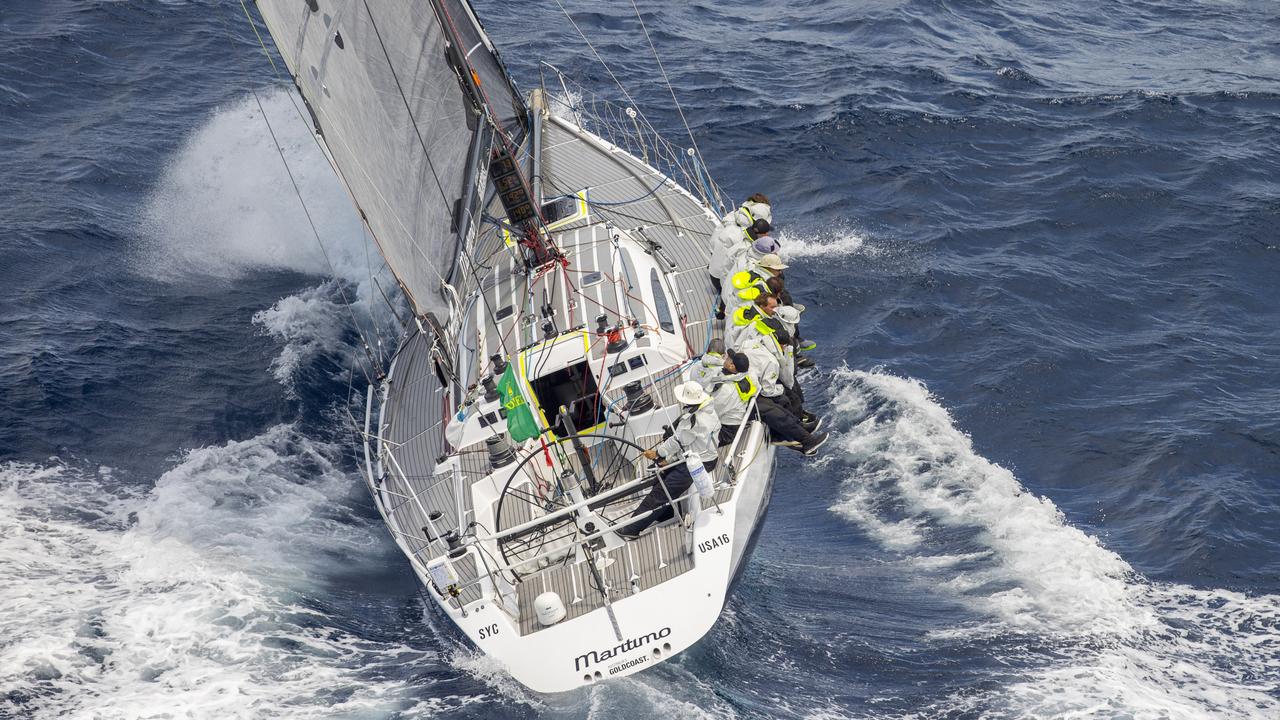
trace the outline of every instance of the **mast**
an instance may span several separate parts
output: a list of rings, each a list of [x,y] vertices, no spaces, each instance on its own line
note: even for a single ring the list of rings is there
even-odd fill
[[[531,253],[531,264],[539,265],[560,255],[550,244],[535,194],[519,160],[519,147],[529,115],[500,58],[466,0],[430,0],[446,32],[454,39],[450,54],[459,70],[459,76],[495,131],[489,161],[488,181],[495,185],[509,224],[515,226],[523,237],[522,243]],[[514,108],[506,103],[510,99],[519,106]]]
[[[306,104],[316,131],[359,213],[418,316],[438,309],[490,189],[486,169],[496,155],[513,160],[526,132],[528,112],[500,57],[466,0],[431,0],[429,4],[407,0],[257,0],[257,7]]]

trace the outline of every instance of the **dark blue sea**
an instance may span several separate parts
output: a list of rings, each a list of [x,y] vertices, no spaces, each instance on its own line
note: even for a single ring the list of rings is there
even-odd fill
[[[530,694],[462,640],[428,605],[368,499],[351,453],[346,403],[362,331],[394,349],[395,321],[369,280],[385,270],[235,1],[4,0],[0,7],[0,718],[777,718],[1280,718],[1280,5],[1259,0],[735,2],[636,0],[713,175],[734,198],[767,192],[821,369],[806,379],[809,395],[835,431],[818,461],[785,455],[761,540],[717,627],[689,652],[648,672],[558,697]],[[605,98],[621,94],[553,2],[475,3],[522,88],[534,87],[545,59]],[[679,144],[684,131],[631,4],[566,0],[566,6],[652,121]],[[254,91],[280,137],[323,241],[317,246],[267,131]]]

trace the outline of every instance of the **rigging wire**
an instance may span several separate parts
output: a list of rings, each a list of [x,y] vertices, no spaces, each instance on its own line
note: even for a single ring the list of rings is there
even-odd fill
[[[586,44],[594,56],[622,92],[624,96],[640,116],[644,119],[646,124],[652,129],[652,125],[631,95],[599,53],[586,35],[570,14],[561,0],[555,0],[557,5]]]
[[[670,93],[682,123],[692,143],[692,149],[711,186],[718,189],[718,185],[711,178],[700,149],[693,134],[654,44],[635,1],[631,0],[638,20],[654,56],[665,83]],[[597,50],[585,33],[572,17],[561,0],[556,0],[557,5],[575,30],[636,112],[655,135],[659,135],[651,122],[637,103]],[[714,197],[720,196],[718,192],[708,196],[708,202]]]
[[[645,36],[652,51],[663,79],[670,93],[675,106],[690,140],[695,154],[705,170],[705,162],[703,162],[702,155],[680,104],[654,44],[649,33],[635,0],[630,0]]]
[[[320,129],[318,125],[312,131],[312,120],[318,121],[313,113],[310,121],[298,105],[294,92],[285,92],[299,119],[308,130],[316,146],[327,159],[332,157],[325,148],[320,138]],[[283,81],[285,77],[275,62],[248,8],[245,0],[238,0],[241,8],[258,41],[263,53],[267,58],[277,79]],[[334,165],[335,173],[347,191],[349,196],[354,199],[355,195],[341,170]],[[427,262],[428,267],[434,272],[441,282],[445,282],[443,276],[430,260],[415,244],[414,246]],[[394,269],[388,266],[402,291],[409,296],[410,304],[413,305],[412,298],[399,278]],[[301,87],[293,75],[289,73],[288,79],[301,94]],[[373,235],[372,230],[362,212],[362,223],[369,231]],[[395,216],[397,223],[409,234],[399,217]],[[402,328],[408,328],[402,321]],[[377,237],[373,236],[374,241],[378,243]],[[381,248],[379,243],[379,250],[381,255]]]
[[[313,235],[338,289],[353,325],[359,337],[368,362],[378,375],[383,375],[380,360],[374,358],[368,339],[355,314],[352,303],[328,252],[324,245],[296,178],[291,168],[256,88],[250,86],[250,91],[271,137],[273,144],[284,167]],[[242,0],[241,5],[265,53],[266,47]],[[374,382],[362,366],[361,370],[369,384]],[[227,27],[228,35],[234,38],[234,33]],[[274,62],[267,53],[274,69]]]

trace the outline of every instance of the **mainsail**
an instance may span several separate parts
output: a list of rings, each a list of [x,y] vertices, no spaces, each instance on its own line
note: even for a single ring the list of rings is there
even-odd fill
[[[312,115],[313,122],[385,259],[419,314],[434,308],[442,286],[455,270],[455,261],[487,189],[478,185],[479,170],[490,161],[489,147],[496,142],[510,148],[520,142],[526,111],[497,54],[465,0],[376,0],[258,0],[257,6]],[[495,125],[505,137],[495,138]]]

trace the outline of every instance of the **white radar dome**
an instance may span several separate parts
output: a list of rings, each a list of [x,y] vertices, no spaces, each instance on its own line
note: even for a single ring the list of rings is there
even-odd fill
[[[533,603],[536,616],[540,624],[544,626],[551,626],[561,621],[566,615],[566,609],[559,595],[551,590],[537,596]]]

